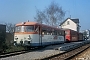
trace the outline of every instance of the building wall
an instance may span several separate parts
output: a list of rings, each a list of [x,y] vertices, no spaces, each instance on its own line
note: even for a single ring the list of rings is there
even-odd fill
[[[2,47],[6,45],[4,45],[5,43],[6,30],[6,25],[4,25],[0,24],[0,54],[5,48]]]
[[[14,35],[10,33],[6,33],[6,44],[9,45],[13,43],[14,39]]]
[[[68,20],[64,22],[61,26],[61,28],[67,28],[71,29],[75,31],[77,31],[77,24],[72,21],[73,20],[68,19]]]

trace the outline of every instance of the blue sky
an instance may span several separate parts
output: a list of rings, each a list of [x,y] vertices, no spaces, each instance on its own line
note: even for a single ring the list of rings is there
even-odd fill
[[[89,27],[90,21],[90,0],[4,0],[0,0],[0,23],[6,23],[4,22],[11,23],[17,23],[29,20],[32,21],[34,21],[34,17],[36,16],[36,8],[42,11],[43,9],[44,11],[45,7],[48,7],[52,1],[56,2],[56,4],[57,2],[59,6],[62,6],[62,8],[65,12],[66,10],[66,15],[64,19],[65,19],[71,15],[71,18],[79,18],[80,20],[81,30],[90,29],[90,25]]]

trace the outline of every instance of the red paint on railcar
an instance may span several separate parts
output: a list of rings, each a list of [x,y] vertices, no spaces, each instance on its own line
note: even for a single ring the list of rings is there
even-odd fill
[[[78,32],[70,29],[64,29],[65,31],[65,36],[66,42],[78,41]]]

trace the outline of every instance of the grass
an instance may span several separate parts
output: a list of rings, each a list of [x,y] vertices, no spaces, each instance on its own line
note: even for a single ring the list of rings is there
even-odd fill
[[[17,51],[25,50],[25,48],[21,46],[14,46],[12,45],[8,47],[5,51],[5,53]]]

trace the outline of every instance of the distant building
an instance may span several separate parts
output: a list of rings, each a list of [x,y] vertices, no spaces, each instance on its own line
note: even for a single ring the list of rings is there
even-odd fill
[[[87,39],[90,39],[90,30],[88,28],[86,31],[85,29]]]
[[[90,41],[90,30],[88,29],[86,30],[84,30],[80,32],[84,34],[83,35],[86,40],[89,39]]]
[[[75,31],[78,31],[79,32],[81,26],[79,24],[79,19],[74,19],[68,18],[60,24],[60,27],[63,28],[67,29],[71,29]]]

